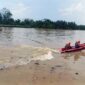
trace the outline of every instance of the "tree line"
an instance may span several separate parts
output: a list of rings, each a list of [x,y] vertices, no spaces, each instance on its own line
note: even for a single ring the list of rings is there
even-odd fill
[[[78,25],[74,22],[68,22],[61,20],[56,21],[52,21],[48,19],[38,20],[34,21],[33,19],[23,19],[25,20],[16,19],[12,18],[12,14],[9,9],[5,8],[3,8],[0,12],[0,26],[8,26],[12,27],[10,26],[17,27],[21,27],[34,28],[49,28],[53,29],[51,28],[56,29],[74,29],[72,30],[79,29],[85,29],[85,25]]]

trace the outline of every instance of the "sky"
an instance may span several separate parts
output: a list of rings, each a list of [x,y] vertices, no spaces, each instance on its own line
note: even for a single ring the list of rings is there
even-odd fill
[[[20,18],[18,19],[23,19],[28,18],[36,20],[47,19],[49,19],[53,21],[62,20],[70,21],[75,22],[78,24],[84,24],[85,26],[85,0],[0,0],[0,9],[5,8],[9,9],[12,13],[13,14],[13,18],[17,19]]]

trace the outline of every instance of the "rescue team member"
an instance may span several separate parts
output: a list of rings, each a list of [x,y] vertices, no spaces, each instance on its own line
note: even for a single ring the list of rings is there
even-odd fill
[[[65,49],[71,49],[72,47],[71,48],[71,43],[70,42],[65,45]]]
[[[75,44],[75,48],[79,48],[80,46],[80,41],[76,41]]]

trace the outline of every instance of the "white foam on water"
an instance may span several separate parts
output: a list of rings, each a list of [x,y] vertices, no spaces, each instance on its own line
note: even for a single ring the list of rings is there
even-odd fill
[[[8,68],[9,67],[21,65],[25,65],[29,63],[31,63],[29,62],[36,60],[34,61],[39,60],[43,61],[48,60],[52,60],[50,59],[54,58],[52,54],[52,52],[57,52],[57,50],[48,48],[36,47],[24,45],[24,46],[17,47],[17,46],[11,49],[7,49],[7,55],[1,54],[5,57],[1,57],[0,62],[0,69]]]
[[[13,61],[8,63],[4,63],[0,64],[0,69],[4,69],[10,67],[21,65],[25,65],[29,63],[31,62],[29,61],[36,60],[42,60],[40,61],[50,60],[54,58],[51,51],[47,52],[49,53],[39,56],[37,56],[33,58],[29,59],[29,57],[27,58],[22,58],[18,59],[13,62]]]
[[[46,54],[42,55],[32,59],[35,60],[43,60],[41,61],[48,60],[52,60],[50,59],[54,58],[51,51],[50,51]]]
[[[56,53],[60,53],[59,54],[61,53],[60,50],[50,49],[52,51]]]

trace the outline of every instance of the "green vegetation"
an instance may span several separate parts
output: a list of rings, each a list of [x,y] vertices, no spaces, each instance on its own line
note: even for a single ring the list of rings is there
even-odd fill
[[[0,26],[3,27],[3,26],[6,27],[21,27],[34,28],[48,28],[61,29],[74,29],[72,30],[79,29],[85,29],[85,26],[83,25],[78,25],[74,22],[70,22],[62,21],[63,20],[59,21],[55,21],[55,22],[48,19],[39,20],[35,21],[31,19],[26,19],[22,20],[18,19],[16,20],[12,18],[12,13],[10,12],[11,11],[5,8],[3,8],[0,12]]]

